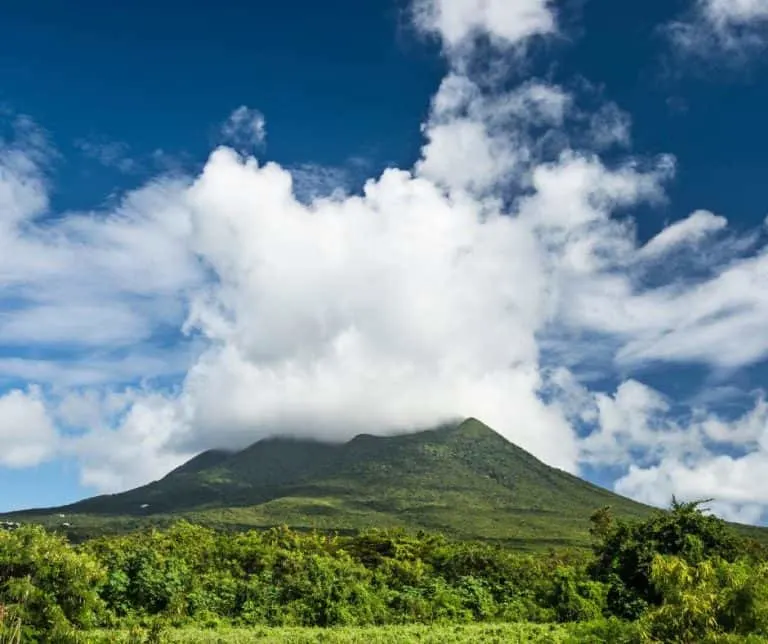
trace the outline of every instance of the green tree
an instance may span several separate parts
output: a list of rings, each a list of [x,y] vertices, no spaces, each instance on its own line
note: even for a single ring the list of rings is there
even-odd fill
[[[692,565],[679,557],[657,555],[652,564],[651,579],[661,598],[660,605],[651,609],[643,618],[651,635],[659,641],[688,643],[714,641],[722,634],[742,636],[768,634],[768,565],[751,562],[745,559],[732,563],[716,557]]]
[[[97,593],[105,580],[105,569],[94,557],[74,550],[62,537],[48,533],[37,527],[23,527],[13,532],[0,531],[0,605],[21,623],[24,642],[47,641],[68,642],[76,629],[94,627],[104,614],[104,605]]]
[[[631,619],[637,618],[649,606],[660,605],[661,595],[651,580],[651,567],[657,555],[677,556],[686,562],[696,564],[708,558],[717,557],[729,562],[735,561],[742,548],[742,542],[723,520],[704,513],[701,508],[702,502],[680,503],[674,498],[670,510],[656,512],[645,521],[629,521],[605,522],[605,514],[598,515],[593,523],[593,533],[597,538],[594,547],[595,557],[592,572],[596,579],[608,584],[609,590],[607,599],[609,611],[618,616]]]

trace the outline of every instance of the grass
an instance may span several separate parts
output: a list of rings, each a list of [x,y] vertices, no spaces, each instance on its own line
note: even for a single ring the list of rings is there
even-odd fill
[[[557,625],[516,624],[487,625],[392,626],[384,627],[319,629],[313,628],[269,628],[206,630],[190,629],[169,630],[162,635],[160,641],[164,644],[242,644],[254,642],[269,644],[402,644],[416,642],[427,644],[474,644],[480,642],[490,644],[515,643],[519,642],[548,644],[568,641],[569,633],[568,628]],[[124,631],[100,631],[90,635],[86,641],[95,644],[137,644],[145,641]]]
[[[191,628],[166,631],[154,640],[139,632],[104,631],[89,633],[84,642],[91,644],[248,644],[256,642],[263,644],[476,644],[615,644],[621,641],[636,641],[622,637],[617,631],[605,630],[605,622],[568,625],[540,624],[432,625],[321,629],[317,628],[268,628],[205,630]],[[711,641],[721,644],[768,644],[768,639],[757,636],[738,637],[722,635]]]

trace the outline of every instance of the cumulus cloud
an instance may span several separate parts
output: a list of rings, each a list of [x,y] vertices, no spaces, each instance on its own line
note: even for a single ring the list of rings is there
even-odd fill
[[[673,401],[646,385],[631,379],[620,384],[614,393],[591,392],[561,370],[552,379],[559,391],[558,400],[566,404],[566,411],[572,419],[577,416],[596,428],[579,441],[580,459],[595,466],[608,466],[626,471],[615,483],[615,491],[652,505],[666,507],[674,496],[681,500],[694,501],[713,500],[709,509],[731,520],[754,524],[764,519],[768,506],[768,497],[757,483],[768,462],[768,405],[761,394],[752,407],[736,417],[726,418],[700,405],[689,406]]]
[[[696,0],[690,16],[687,20],[676,21],[669,26],[669,32],[674,42],[683,52],[700,56],[710,56],[716,53],[734,54],[740,56],[764,47],[768,33],[768,0]]]
[[[768,455],[764,450],[741,457],[735,457],[725,454],[709,454],[703,458],[685,462],[672,457],[655,466],[647,468],[631,465],[628,474],[617,482],[615,491],[654,505],[667,505],[674,494],[684,500],[715,500],[711,507],[720,515],[732,520],[747,523],[757,523],[763,520],[768,506],[768,498],[759,482],[762,474],[768,466]]]
[[[33,387],[26,391],[12,390],[0,397],[0,466],[19,468],[35,466],[53,456],[56,452],[58,435],[44,403],[41,392],[38,388]]]
[[[442,83],[433,99],[430,117],[422,129],[426,139],[420,160],[414,169],[419,175],[450,189],[461,189],[476,193],[484,193],[505,183],[521,180],[534,161],[533,138],[541,135],[541,130],[561,126],[570,107],[570,97],[561,88],[541,82],[528,82],[509,92],[488,94],[464,75],[452,73]]]
[[[453,50],[480,35],[489,36],[498,44],[506,46],[516,45],[532,36],[553,33],[556,28],[556,20],[549,0],[417,0],[414,4],[414,13],[417,26],[426,31],[438,34],[448,48]]]
[[[67,440],[62,447],[62,452],[76,457],[81,463],[81,483],[101,491],[117,491],[141,485],[168,472],[194,456],[194,452],[169,449],[167,444],[184,429],[179,419],[179,406],[170,404],[165,396],[150,392],[130,392],[120,397],[107,395],[88,400],[78,399],[75,404],[65,399],[59,412],[67,419],[76,423],[88,422],[89,431],[81,436]]]

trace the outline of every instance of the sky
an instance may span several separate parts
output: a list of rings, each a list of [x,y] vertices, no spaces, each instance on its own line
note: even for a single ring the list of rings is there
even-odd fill
[[[714,513],[754,525],[768,523],[768,401],[768,191],[765,187],[768,98],[768,0],[651,0],[627,5],[610,0],[349,0],[265,2],[142,0],[118,6],[82,0],[74,13],[53,0],[9,1],[0,8],[0,511],[55,505],[148,483],[207,448],[240,449],[266,436],[286,435],[341,441],[363,432],[386,435],[424,429],[458,417],[476,416],[544,461],[653,506],[678,499],[710,499]]]

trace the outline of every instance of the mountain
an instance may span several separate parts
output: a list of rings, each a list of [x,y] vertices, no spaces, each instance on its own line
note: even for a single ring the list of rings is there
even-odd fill
[[[436,530],[455,537],[495,540],[522,547],[586,544],[588,536],[588,516],[596,509],[609,504],[618,517],[643,517],[652,509],[548,466],[474,418],[427,431],[390,437],[359,436],[342,445],[283,438],[264,439],[240,452],[208,451],[196,457],[156,482],[119,494],[99,496],[63,507],[13,513],[5,516],[59,527],[64,521],[74,537],[128,529],[148,524],[164,525],[181,518],[221,528],[237,529],[285,524],[298,529],[313,528],[346,532],[374,527]]]
[[[219,527],[242,528],[286,524],[293,527],[350,531],[374,527],[401,527],[441,531],[460,538],[483,538],[527,545],[582,543],[586,541],[589,515],[596,509],[609,504],[619,516],[644,516],[650,509],[546,465],[474,418],[427,431],[390,437],[359,436],[342,445],[283,438],[264,439],[240,452],[206,451],[154,483],[119,494],[98,496],[68,506],[13,513],[13,518],[51,525],[70,524],[67,529],[85,534],[124,529],[149,523],[162,525],[181,517]]]

